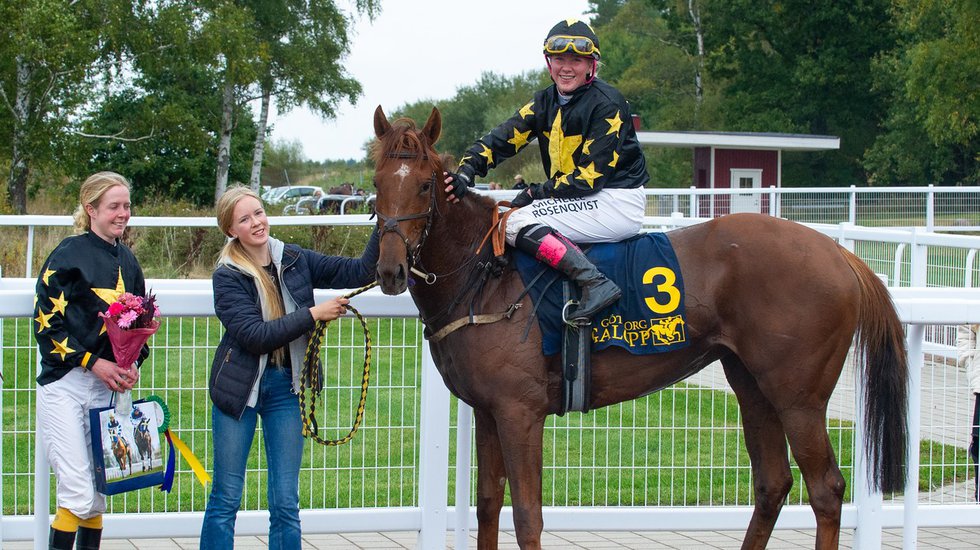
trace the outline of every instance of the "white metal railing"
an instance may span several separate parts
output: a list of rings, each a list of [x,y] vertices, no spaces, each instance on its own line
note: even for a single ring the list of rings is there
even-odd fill
[[[338,532],[418,530],[420,548],[443,548],[447,529],[466,534],[469,525],[475,525],[475,509],[447,507],[449,470],[450,397],[423,346],[420,484],[419,502],[416,506],[379,509],[303,510],[304,531],[311,533]],[[639,507],[546,507],[545,520],[548,530],[702,530],[743,529],[751,513],[751,506],[710,506],[691,508],[645,506]],[[904,527],[906,542],[915,540],[916,527],[961,526],[980,526],[974,507],[963,504],[918,506],[918,485],[917,454],[912,453],[905,502],[882,504],[881,495],[870,492],[865,483],[856,483],[854,502],[844,505],[841,528],[854,529],[861,548],[873,548],[882,528]],[[908,344],[913,373],[910,390],[910,441],[915,449],[919,440],[918,412],[921,408],[921,381],[923,325],[980,322],[980,289],[892,288],[892,294],[902,320],[910,325]],[[195,537],[199,531],[202,512],[153,514],[154,521],[146,521],[147,514],[107,514],[106,533],[113,537]],[[171,316],[208,316],[214,313],[206,281],[151,280],[163,312]],[[35,514],[2,517],[2,534],[8,540],[34,539],[41,549],[48,526],[48,471],[42,453],[36,454]],[[0,319],[32,316],[33,279],[0,279]],[[388,297],[373,290],[356,298],[358,308],[368,316],[415,316],[417,311],[408,296]],[[457,502],[470,502],[469,430],[458,430]],[[780,515],[777,529],[815,528],[815,521],[808,506],[790,505]],[[268,514],[257,511],[241,513],[237,533],[244,535],[265,533]],[[512,510],[505,509],[500,529],[513,529]],[[343,294],[337,291],[317,291],[317,301]],[[460,425],[469,426],[469,412],[460,404]]]
[[[449,501],[445,481],[453,468],[457,474],[455,502],[471,502],[469,430],[457,429],[457,463],[448,466],[450,400],[422,345],[420,455],[418,504],[408,507],[304,510],[302,516],[306,532],[419,530],[421,548],[433,548],[443,544],[446,529],[455,529],[463,541],[469,525],[475,525],[475,512],[468,507],[443,506]],[[980,237],[938,234],[918,229],[869,229],[846,224],[813,226],[851,249],[861,242],[889,243],[902,247],[903,266],[901,276],[891,275],[891,281],[913,286],[891,289],[904,321],[909,323],[909,348],[915,376],[922,366],[923,335],[928,327],[980,320],[980,293],[971,287],[976,272],[975,259]],[[752,509],[746,505],[690,507],[644,506],[549,506],[544,511],[548,530],[744,529]],[[942,503],[919,507],[916,493],[910,488],[904,505],[895,503],[880,504],[880,497],[855,491],[853,503],[844,504],[843,528],[858,528],[858,538],[871,537],[883,527],[906,526],[906,542],[913,540],[915,526],[979,525],[971,506],[960,503]],[[177,512],[155,514],[154,528],[134,521],[134,514],[108,514],[108,534],[113,537],[196,536],[199,531],[201,512]],[[209,280],[158,280],[150,282],[168,316],[213,316]],[[5,516],[0,523],[0,541],[30,538],[32,527],[47,528],[47,470],[37,466],[36,515]],[[956,289],[926,288],[929,248],[952,247],[965,251],[966,260]],[[4,318],[31,317],[34,279],[21,279],[0,279],[0,325]],[[368,316],[415,318],[416,312],[408,296],[385,297],[373,291],[356,298],[358,308]],[[777,528],[811,528],[815,525],[810,507],[794,503],[784,508]],[[346,225],[366,225],[372,223],[366,216],[308,216],[273,218],[273,224],[324,222]],[[259,510],[241,513],[239,524],[240,534],[264,534],[268,514]],[[668,228],[698,223],[702,220],[673,216],[647,218],[647,228]],[[921,381],[913,379],[911,411],[921,409]],[[174,226],[175,218],[144,218],[144,226]],[[214,218],[177,219],[181,222],[214,227]],[[461,404],[457,421],[460,426],[469,426],[469,411]],[[501,528],[512,529],[512,517],[508,508],[503,515]],[[36,226],[53,225],[50,217],[37,217]],[[318,292],[318,299],[339,294]],[[64,216],[58,223],[70,226],[70,219]],[[3,406],[4,389],[0,394],[0,411]],[[913,421],[910,414],[910,428],[919,430]]]
[[[740,211],[754,211],[810,224],[832,224],[849,223],[853,225],[919,227],[928,232],[940,230],[946,232],[980,232],[980,189],[973,187],[945,187],[929,185],[913,187],[878,188],[874,187],[814,188],[775,187],[748,189],[706,189],[693,187],[678,189],[646,189],[648,219],[679,215],[693,219],[705,219]],[[23,215],[0,215],[0,227],[26,227],[27,250],[24,275],[32,275],[33,252],[36,227],[54,226],[71,227],[71,216]],[[373,223],[366,214],[343,215],[348,202],[373,201],[373,195],[366,197],[348,197],[341,205],[342,215],[280,216],[270,218],[272,225],[369,225]],[[134,216],[129,224],[134,227],[217,227],[214,217],[148,217]],[[512,198],[514,190],[480,191],[500,201]],[[737,202],[738,197],[749,197],[750,201]]]

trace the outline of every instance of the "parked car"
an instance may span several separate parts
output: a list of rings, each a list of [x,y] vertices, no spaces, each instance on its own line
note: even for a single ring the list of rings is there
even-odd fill
[[[318,193],[321,197],[323,193],[322,187],[316,186],[298,185],[294,186],[282,187],[278,194],[269,196],[271,197],[265,201],[272,205],[281,204],[287,204],[294,203],[300,199],[306,197],[312,197]]]

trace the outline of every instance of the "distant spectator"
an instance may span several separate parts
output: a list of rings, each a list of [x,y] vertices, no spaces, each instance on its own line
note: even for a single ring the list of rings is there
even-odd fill
[[[514,175],[514,182],[513,189],[526,189],[528,186],[521,174]]]
[[[959,326],[957,332],[958,366],[965,367],[971,392],[974,398],[974,410],[971,428],[971,438],[968,450],[969,455],[974,464],[974,502],[980,502],[980,495],[978,491],[980,487],[980,460],[978,460],[978,450],[980,450],[980,343],[978,343],[978,331],[980,331],[980,324],[965,324]]]
[[[501,190],[502,188],[500,184],[496,182],[490,182],[488,186],[489,191],[490,190]]]

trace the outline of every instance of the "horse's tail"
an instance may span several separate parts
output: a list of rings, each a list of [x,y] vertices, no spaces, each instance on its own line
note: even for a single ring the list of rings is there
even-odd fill
[[[903,328],[886,287],[874,272],[857,256],[842,248],[843,255],[857,277],[861,290],[857,335],[856,359],[864,381],[865,451],[872,486],[886,492],[900,491],[904,489],[907,471],[907,437],[908,360]]]

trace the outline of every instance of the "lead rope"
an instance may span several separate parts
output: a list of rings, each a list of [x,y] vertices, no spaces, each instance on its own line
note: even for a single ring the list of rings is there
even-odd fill
[[[319,350],[321,342],[329,322],[317,321],[313,330],[306,350],[303,371],[300,376],[300,391],[299,396],[303,426],[302,435],[326,446],[338,446],[348,443],[355,435],[363,419],[370,377],[371,341],[368,326],[364,318],[356,308],[347,303],[345,307],[356,315],[364,331],[365,338],[363,371],[360,397],[354,422],[348,434],[341,439],[325,440],[318,435],[319,428],[315,416],[315,405],[317,396],[322,392],[323,370]],[[376,281],[344,296],[349,299],[370,289],[377,285]],[[306,412],[306,386],[308,380],[311,384],[309,416]]]

